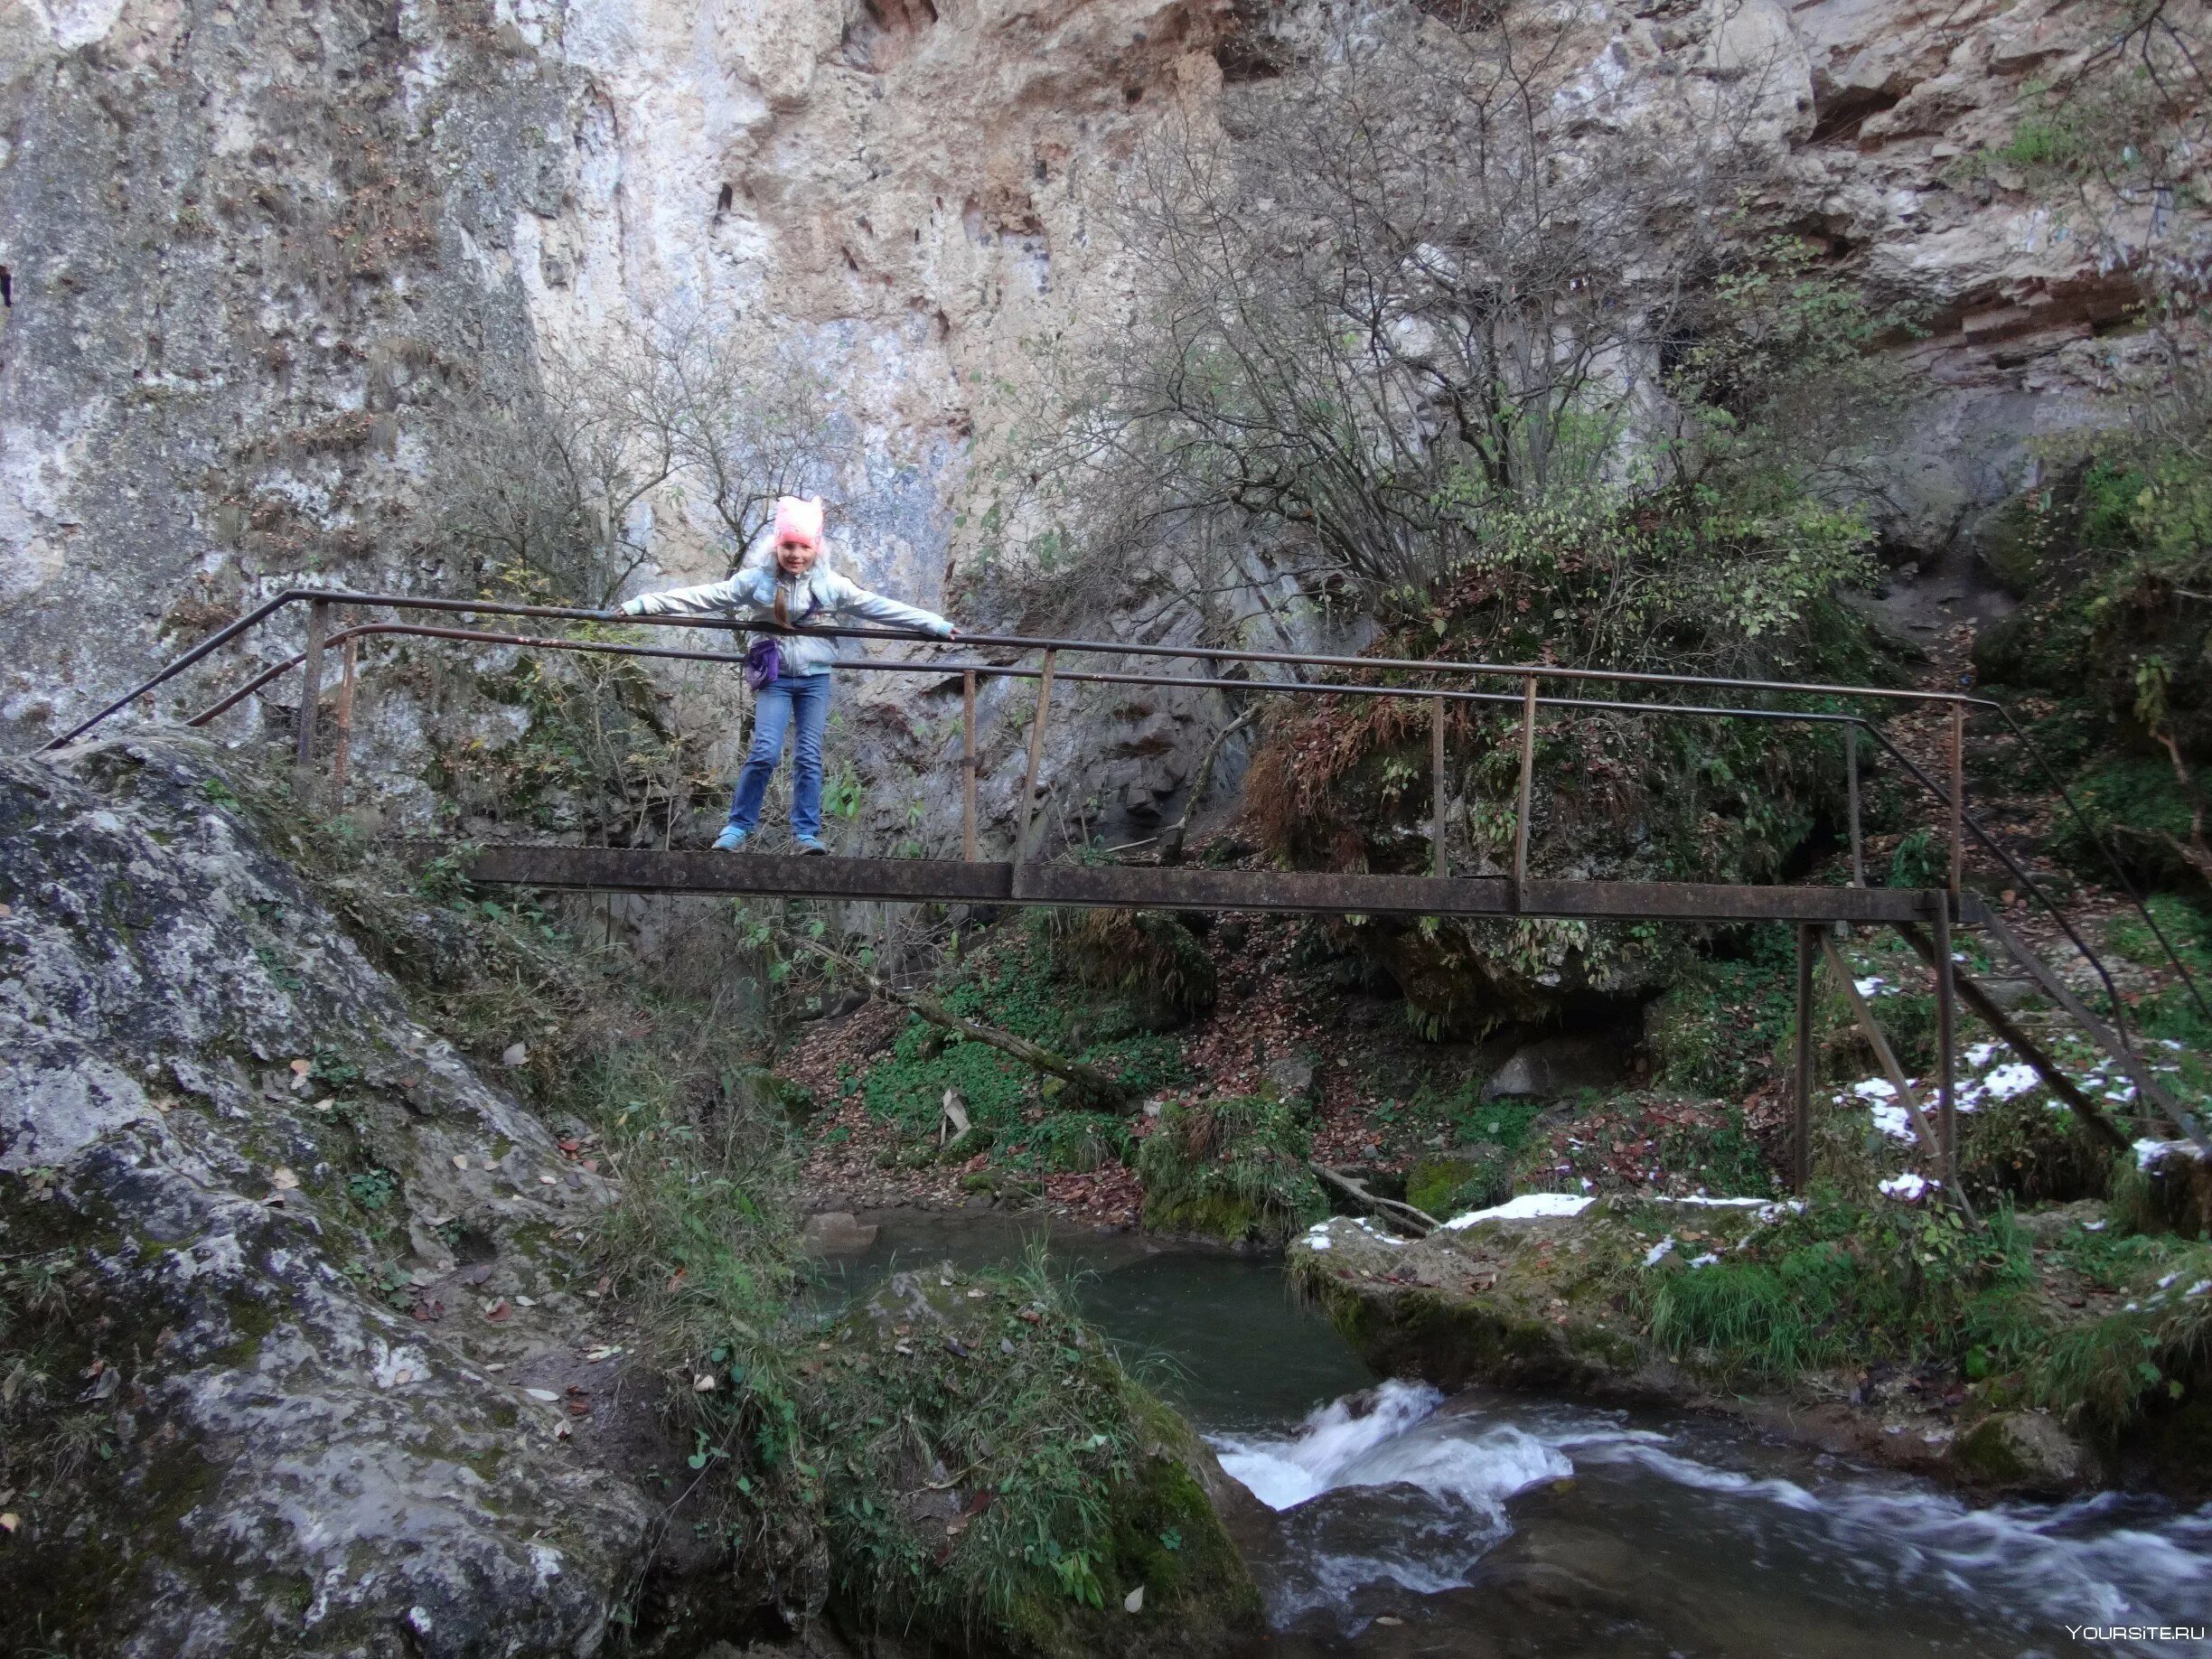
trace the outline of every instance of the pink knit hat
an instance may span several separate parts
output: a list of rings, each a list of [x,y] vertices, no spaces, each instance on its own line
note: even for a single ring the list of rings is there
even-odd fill
[[[775,511],[773,544],[779,546],[796,541],[820,549],[825,510],[821,499],[784,496],[778,499]]]

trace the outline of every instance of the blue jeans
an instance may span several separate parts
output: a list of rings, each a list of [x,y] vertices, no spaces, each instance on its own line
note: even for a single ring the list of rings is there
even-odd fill
[[[757,822],[767,787],[781,759],[787,730],[796,722],[796,734],[791,820],[793,834],[801,838],[819,838],[823,776],[822,744],[830,699],[830,674],[826,671],[804,676],[783,676],[757,693],[755,729],[750,752],[738,775],[728,819],[729,825],[751,833]]]

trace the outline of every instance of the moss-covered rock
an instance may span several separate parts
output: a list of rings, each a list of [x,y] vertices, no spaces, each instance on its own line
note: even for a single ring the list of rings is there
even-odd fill
[[[1401,1242],[1367,1223],[1339,1218],[1316,1226],[1292,1242],[1286,1265],[1295,1285],[1321,1306],[1369,1365],[1382,1374],[1417,1376],[1448,1391],[1475,1383],[1570,1389],[1600,1394],[1657,1392],[1665,1385],[1666,1370],[1647,1364],[1635,1277],[1656,1223],[1637,1224],[1642,1206],[1604,1203],[1576,1215],[1493,1220],[1439,1231],[1422,1241]]]
[[[1139,1151],[1136,1166],[1145,1187],[1143,1223],[1149,1231],[1198,1235],[1233,1242],[1281,1243],[1306,1224],[1327,1214],[1327,1202],[1307,1162],[1307,1139],[1291,1107],[1270,1094],[1169,1102]]]
[[[1190,1427],[1127,1375],[1106,1344],[1042,1276],[962,1275],[947,1267],[898,1275],[829,1329],[799,1388],[807,1429],[825,1449],[821,1480],[830,1551],[833,1612],[850,1627],[923,1634],[961,1652],[1085,1659],[1089,1656],[1236,1653],[1261,1633],[1259,1594],[1215,1508],[1236,1492]]]
[[[1497,1204],[1511,1194],[1513,1158],[1502,1148],[1471,1148],[1460,1155],[1429,1157],[1417,1161],[1406,1173],[1405,1202],[1439,1219]]]
[[[2132,1231],[2178,1234],[2187,1239],[2212,1235],[2212,1165],[2198,1157],[2191,1143],[2177,1140],[2149,1145],[2117,1154],[2114,1160],[2111,1195],[2116,1214]]]
[[[1984,1488],[2040,1495],[2061,1495],[2094,1483],[2098,1474],[2095,1458],[2046,1413],[2035,1411],[2002,1411],[1991,1414],[1954,1442],[1950,1459],[1964,1480]]]

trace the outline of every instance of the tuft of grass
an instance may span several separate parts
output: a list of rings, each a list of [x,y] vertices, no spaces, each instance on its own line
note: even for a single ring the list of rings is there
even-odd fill
[[[1156,1231],[1203,1233],[1234,1242],[1279,1242],[1328,1213],[1326,1199],[1307,1163],[1307,1140],[1290,1107],[1269,1096],[1249,1095],[1193,1102],[1171,1101],[1139,1149],[1136,1166],[1146,1189],[1144,1224]]]
[[[1128,1159],[1132,1141],[1126,1123],[1111,1114],[1093,1112],[1066,1112],[1050,1115],[1009,1145],[1006,1161],[1018,1167],[1032,1167],[1059,1172],[1088,1172]]]
[[[1129,1016],[1141,1029],[1165,1029],[1184,1024],[1211,1009],[1217,997],[1217,975],[1211,958],[1181,918],[1167,913],[1123,909],[1043,912],[1037,926],[1046,942],[1054,971],[1088,989],[1109,994],[1125,1003]]]
[[[1668,1272],[1649,1298],[1651,1329],[1663,1348],[1728,1375],[1769,1379],[1849,1359],[1958,1359],[1997,1342],[2007,1358],[2024,1334],[2017,1319],[2018,1299],[2034,1282],[2029,1242],[2003,1209],[1991,1217],[1985,1231],[1969,1230],[1955,1212],[1816,1204],[1761,1231],[1746,1249],[1706,1268]]]
[[[2060,1333],[2033,1366],[2033,1382],[2038,1401],[2063,1411],[2078,1411],[2102,1431],[2115,1435],[2160,1405],[2180,1400],[2202,1377],[2212,1353],[2212,1296],[2189,1297],[2177,1285],[2097,1321]],[[2198,1251],[2192,1263],[2179,1270],[2212,1279],[2212,1251]]]

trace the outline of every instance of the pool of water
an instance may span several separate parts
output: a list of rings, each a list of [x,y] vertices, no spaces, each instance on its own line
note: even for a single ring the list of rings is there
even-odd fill
[[[870,1251],[825,1269],[825,1297],[859,1294],[895,1266],[949,1260],[967,1268],[1018,1261],[1044,1242],[1054,1271],[1071,1274],[1086,1311],[1153,1386],[1188,1414],[1259,1504],[1242,1526],[1278,1635],[1270,1650],[1280,1654],[1716,1655],[2022,1655],[2096,1651],[2165,1655],[2212,1652],[2193,1636],[2128,1635],[2088,1644],[2068,1627],[2212,1626],[2212,1505],[2192,1513],[2151,1497],[2108,1495],[2066,1504],[1978,1505],[1922,1480],[1856,1467],[1703,1418],[1606,1411],[1571,1401],[1477,1391],[1448,1400],[1422,1385],[1373,1379],[1323,1318],[1293,1304],[1276,1261],[1158,1244],[1139,1235],[1054,1231],[1017,1215],[886,1211]]]

